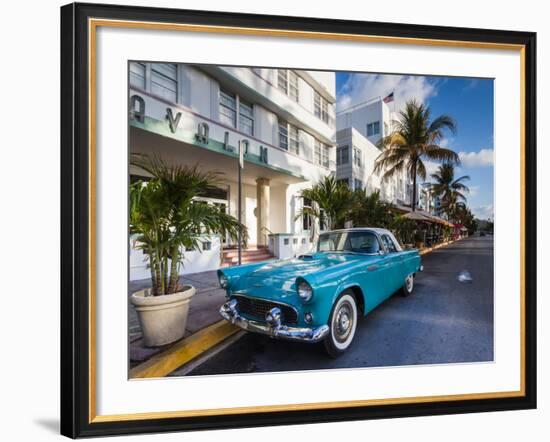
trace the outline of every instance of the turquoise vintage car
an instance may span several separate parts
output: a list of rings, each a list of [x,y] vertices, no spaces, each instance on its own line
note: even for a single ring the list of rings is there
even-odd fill
[[[418,249],[403,250],[391,232],[377,228],[354,228],[327,232],[320,234],[316,252],[290,259],[268,261],[220,269],[218,275],[221,287],[226,290],[227,300],[220,308],[222,318],[246,330],[280,338],[309,342],[323,341],[328,354],[335,357],[347,350],[354,338],[359,315],[366,315],[399,289],[406,296],[413,291],[415,274],[423,269]]]

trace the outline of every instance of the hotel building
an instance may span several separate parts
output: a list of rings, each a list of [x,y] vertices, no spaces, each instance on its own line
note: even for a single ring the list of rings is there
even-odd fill
[[[336,155],[337,169],[336,176],[338,180],[347,184],[353,189],[366,189],[369,194],[375,191],[379,191],[382,199],[397,205],[411,205],[412,182],[405,171],[394,176],[387,180],[382,180],[382,173],[378,174],[374,173],[375,161],[382,151],[376,146],[380,139],[390,133],[392,120],[396,119],[388,104],[381,98],[376,98],[338,112],[336,120],[337,132],[336,136],[337,144]]]
[[[257,248],[249,258],[284,257],[310,251],[312,220],[307,217],[295,218],[304,204],[310,203],[300,198],[300,191],[311,186],[325,176],[336,172],[335,72],[176,64],[131,62],[129,66],[129,130],[130,152],[161,156],[166,161],[223,172],[224,185],[211,194],[199,198],[207,204],[214,204],[238,218],[238,145],[244,149],[244,166],[241,173],[242,181],[241,220],[248,227],[249,248]],[[221,251],[231,246],[228,239],[215,236],[203,238],[203,252],[187,252],[181,274],[216,269],[225,262]],[[147,278],[149,274],[141,253],[132,248],[130,259],[131,279]],[[144,172],[130,165],[130,176],[133,181],[144,176]],[[226,251],[226,262],[235,262],[235,257]]]
[[[432,215],[441,216],[441,200],[439,196],[435,195],[431,187],[432,183],[425,182],[419,185],[419,208],[424,211]]]

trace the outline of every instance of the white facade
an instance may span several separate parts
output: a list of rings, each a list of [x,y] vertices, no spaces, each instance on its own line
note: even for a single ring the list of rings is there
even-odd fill
[[[419,207],[426,212],[437,216],[441,215],[441,200],[439,196],[435,195],[431,187],[433,184],[425,182],[419,185]]]
[[[337,179],[345,182],[353,189],[361,188],[370,193],[378,190],[383,199],[392,203],[410,205],[411,201],[412,183],[404,171],[386,180],[382,180],[383,173],[375,174],[374,169],[376,160],[382,151],[376,146],[383,136],[388,135],[391,129],[392,113],[388,105],[381,99],[376,99],[348,109],[337,114]]]
[[[298,193],[336,170],[335,155],[335,74],[331,72],[304,71],[175,64],[143,63],[132,62],[130,66],[129,104],[130,108],[130,152],[160,155],[164,160],[180,164],[195,165],[202,169],[223,172],[223,185],[219,192],[204,199],[213,204],[217,204],[238,218],[238,144],[246,145],[242,173],[242,220],[249,230],[249,245],[268,246],[270,233],[296,236],[301,244],[302,238],[309,235],[308,225],[303,219],[294,219],[304,203]],[[144,173],[131,166],[130,175],[135,179]]]

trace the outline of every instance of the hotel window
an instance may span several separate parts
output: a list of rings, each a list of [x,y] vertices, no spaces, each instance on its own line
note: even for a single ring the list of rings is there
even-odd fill
[[[321,142],[316,139],[315,138],[314,145],[314,163],[317,164],[321,164]]]
[[[339,165],[348,164],[349,160],[349,146],[342,146],[337,148],[337,165]]]
[[[294,153],[298,155],[299,153],[299,132],[298,128],[290,124],[288,126],[288,138],[289,150]]]
[[[356,147],[354,147],[353,150],[353,163],[358,167],[362,167],[362,153],[360,149]]]
[[[246,102],[240,99],[239,104],[239,130],[244,133],[249,134],[247,135],[253,136],[254,132],[253,106],[253,105]]]
[[[362,181],[358,179],[354,179],[354,189],[358,190],[362,190],[363,188],[363,183]]]
[[[328,152],[329,147],[325,144],[316,139],[315,138],[314,147],[314,162],[325,167],[329,167],[329,150]]]
[[[327,168],[329,167],[329,146],[324,144],[322,144],[322,165]]]
[[[130,62],[129,71],[129,77],[130,85],[138,87],[142,89],[146,88],[145,78],[146,72],[146,66],[144,63],[134,62]]]
[[[294,101],[299,102],[299,82],[298,75],[294,71],[283,69],[278,69],[278,75],[277,82],[278,88],[287,95],[289,95]]]
[[[277,70],[278,74],[278,88],[283,92],[288,95],[288,71],[285,69],[279,69]]]
[[[314,112],[315,116],[319,118],[323,121],[328,124],[329,122],[329,105],[327,101],[316,91],[314,93]]]
[[[232,127],[236,127],[236,99],[235,95],[220,89],[219,115],[220,122]]]
[[[296,126],[294,126],[283,120],[279,120],[278,124],[279,126],[279,147],[283,149],[288,150],[298,155],[300,151],[299,130]]]
[[[289,95],[294,101],[298,102],[299,100],[299,82],[298,77],[296,73],[292,71],[288,71],[288,79],[289,83],[288,85]]]
[[[154,94],[173,102],[177,102],[177,64],[157,63],[152,64],[151,77],[151,92]]]
[[[304,231],[309,230],[311,229],[312,223],[312,218],[310,214],[309,213],[305,213],[305,210],[310,209],[311,209],[312,205],[312,200],[307,198],[303,198],[303,205],[302,220],[302,224],[303,222],[302,228]]]
[[[373,136],[380,134],[380,122],[378,121],[377,121],[367,124],[367,135],[368,137]]]
[[[287,121],[279,120],[279,147],[283,149],[288,150],[288,125]]]

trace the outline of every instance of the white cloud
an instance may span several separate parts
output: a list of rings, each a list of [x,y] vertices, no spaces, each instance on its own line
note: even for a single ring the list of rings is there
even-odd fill
[[[446,137],[440,140],[439,146],[443,148],[451,148],[454,142],[454,138],[452,137]]]
[[[413,99],[423,103],[430,97],[437,95],[437,90],[434,84],[428,81],[426,77],[420,76],[390,75],[372,74],[352,74],[347,81],[342,87],[340,91],[337,103],[337,110],[339,111],[351,106],[379,97],[384,98],[393,91],[394,93],[394,103],[390,103],[391,107],[397,111],[403,107],[406,101]]]
[[[478,195],[480,187],[481,186],[476,185],[474,186],[469,186],[469,190],[468,194],[470,197],[474,197],[474,196]]]
[[[424,165],[426,169],[426,182],[430,182],[432,180],[431,175],[437,171],[440,165],[440,163],[428,160],[423,160]]]
[[[490,219],[494,220],[494,208],[492,204],[488,204],[490,205],[486,205],[475,207],[471,209],[475,216],[479,219]]]
[[[492,166],[494,162],[494,153],[492,149],[482,149],[477,152],[459,152],[459,155],[462,165],[468,167],[481,167]]]
[[[479,80],[477,79],[470,79],[466,85],[462,90],[464,91],[468,91],[475,88],[479,83]]]

